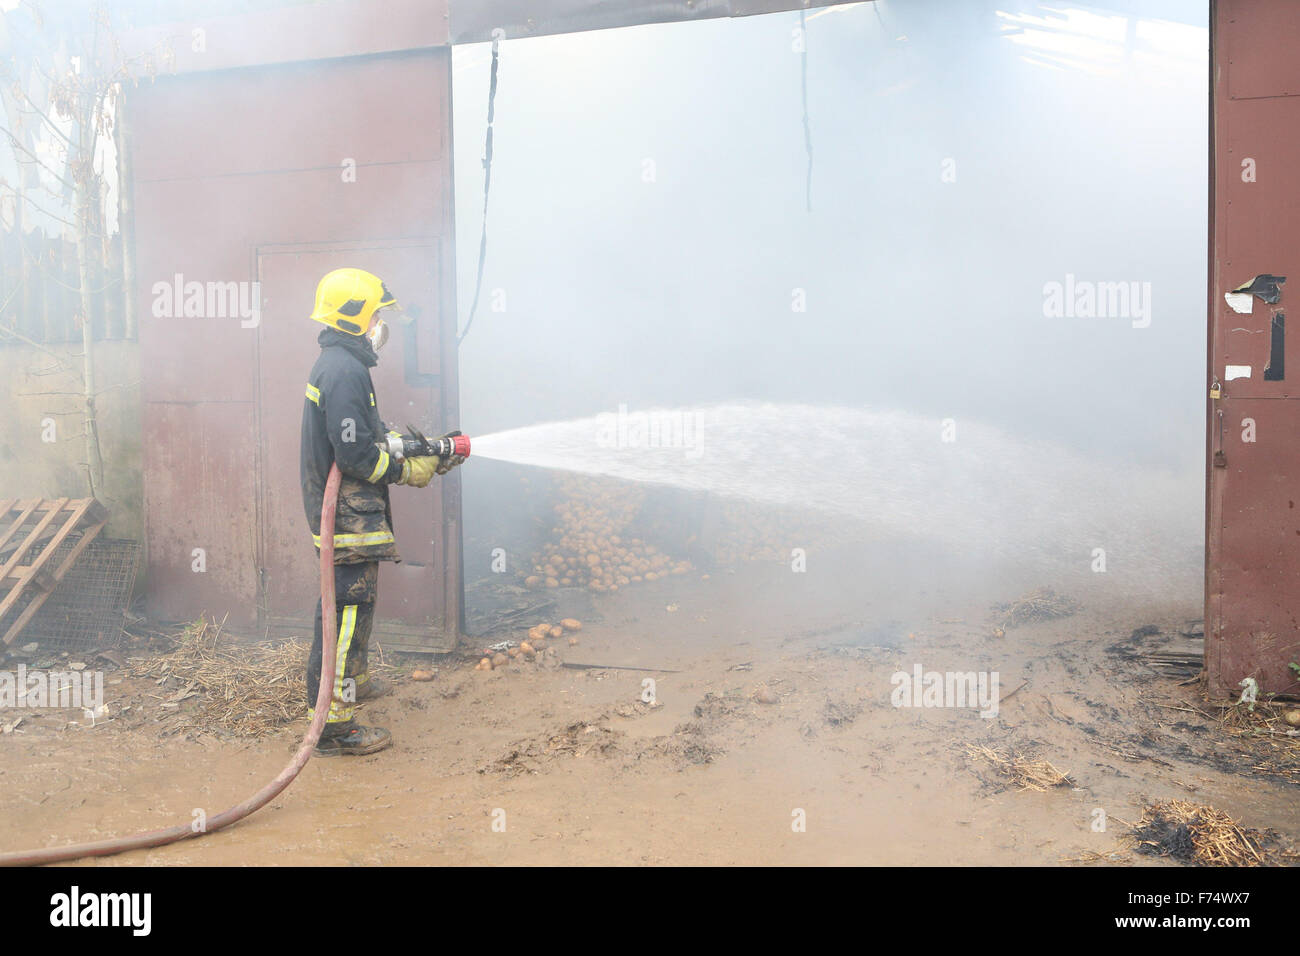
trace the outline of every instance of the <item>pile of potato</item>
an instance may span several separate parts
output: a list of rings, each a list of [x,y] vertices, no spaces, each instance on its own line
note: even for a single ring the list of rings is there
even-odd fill
[[[571,479],[560,486],[567,497],[554,507],[559,520],[552,530],[552,540],[535,555],[531,573],[522,574],[525,586],[532,588],[585,587],[595,592],[614,592],[628,585],[686,573],[692,566],[688,560],[677,561],[637,537],[626,537],[622,533],[639,511],[643,494],[621,487]]]
[[[572,635],[583,628],[581,622],[573,618],[566,618],[555,624],[541,623],[528,630],[528,639],[505,651],[483,656],[475,666],[475,671],[490,671],[507,665],[514,661],[535,661],[543,657],[556,658],[558,654],[554,646],[550,646],[547,642],[559,640],[569,633],[568,646],[577,646],[578,638]]]
[[[789,556],[790,547],[789,540],[779,522],[773,520],[772,514],[752,505],[728,502],[721,507],[720,529],[711,545],[711,557],[721,566],[733,566],[742,562],[783,560]]]
[[[741,502],[726,502],[719,508],[719,521],[707,549],[708,556],[719,566],[732,567],[748,562],[789,562],[792,548],[826,548],[860,542],[862,532],[848,523],[805,511],[767,507]]]

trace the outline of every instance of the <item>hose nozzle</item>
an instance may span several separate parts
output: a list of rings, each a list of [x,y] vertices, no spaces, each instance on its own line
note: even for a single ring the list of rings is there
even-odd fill
[[[465,458],[471,454],[471,442],[469,437],[456,431],[435,439],[428,439],[417,429],[407,424],[408,433],[404,435],[390,434],[381,446],[398,459],[425,456],[436,456],[444,459],[452,457]]]
[[[433,450],[431,453],[443,458],[450,457],[459,457],[464,458],[469,456],[471,452],[471,442],[469,436],[461,434],[453,434],[432,440],[428,443]]]

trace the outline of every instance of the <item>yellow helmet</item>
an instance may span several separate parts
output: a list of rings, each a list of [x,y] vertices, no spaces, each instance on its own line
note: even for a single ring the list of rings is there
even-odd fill
[[[315,306],[310,318],[346,333],[359,336],[369,333],[374,315],[380,308],[396,305],[396,300],[378,277],[366,271],[354,268],[344,268],[329,272],[319,282],[316,293]]]

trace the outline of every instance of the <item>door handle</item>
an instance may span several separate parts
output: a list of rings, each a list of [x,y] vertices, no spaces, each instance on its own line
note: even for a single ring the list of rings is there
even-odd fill
[[[1215,412],[1217,420],[1216,427],[1214,431],[1213,452],[1213,466],[1217,468],[1226,468],[1226,458],[1223,449],[1223,431],[1224,427],[1223,414],[1223,410],[1219,407]]]

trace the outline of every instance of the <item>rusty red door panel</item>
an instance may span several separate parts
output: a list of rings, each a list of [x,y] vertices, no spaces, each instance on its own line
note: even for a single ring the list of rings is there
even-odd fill
[[[418,370],[441,375],[409,390],[403,381],[402,340],[395,337],[375,377],[382,410],[393,422],[432,426],[456,419],[456,379],[449,47],[346,57],[361,31],[307,16],[291,47],[276,49],[277,58],[309,61],[272,65],[214,60],[211,73],[195,60],[181,76],[160,76],[132,92],[140,331],[146,430],[144,465],[150,615],[164,621],[230,613],[230,625],[250,637],[287,620],[299,633],[315,595],[314,554],[306,534],[297,474],[299,421],[306,375],[317,353],[313,324],[306,318],[320,274],[361,254],[404,300],[423,306]],[[394,490],[396,530],[406,562],[383,573],[379,631],[391,634],[391,646],[451,648],[459,615],[458,477],[424,490]],[[261,319],[254,327],[229,316],[178,317],[153,315],[155,288],[176,278],[203,283],[260,283]],[[207,543],[207,578],[190,572],[190,551]],[[425,17],[430,9],[402,3],[411,16]]]
[[[317,282],[329,270],[349,266],[380,274],[403,306],[417,317],[409,333],[394,323],[390,339],[372,373],[379,411],[389,425],[404,431],[406,423],[435,434],[444,419],[439,403],[437,241],[379,242],[264,248],[259,251],[259,270],[264,306],[258,341],[260,378],[258,393],[260,415],[263,504],[260,529],[261,555],[259,562],[265,623],[275,630],[308,628],[319,577],[304,512],[298,470],[298,445],[307,374],[320,352],[315,338],[324,327],[308,319]],[[395,535],[403,562],[382,565],[375,633],[395,645],[432,649],[446,643],[441,632],[444,620],[442,506],[437,484],[427,489],[391,488]]]
[[[228,621],[233,628],[251,628],[257,624],[255,561],[256,557],[256,407],[252,401],[237,402],[177,403],[155,402],[143,405],[143,429],[146,443],[153,442],[146,491],[145,526],[150,549],[148,615],[161,620],[185,620],[205,612]]]
[[[1297,694],[1300,687],[1291,663],[1300,663],[1300,411],[1299,368],[1294,345],[1300,313],[1290,315],[1289,301],[1300,297],[1300,180],[1300,66],[1292,43],[1300,29],[1295,5],[1287,0],[1218,0],[1212,9],[1212,158],[1209,302],[1209,403],[1207,449],[1206,665],[1213,692],[1238,694],[1241,680],[1254,676],[1263,692]],[[1233,293],[1252,282],[1255,293]],[[1290,277],[1289,284],[1260,277]]]

